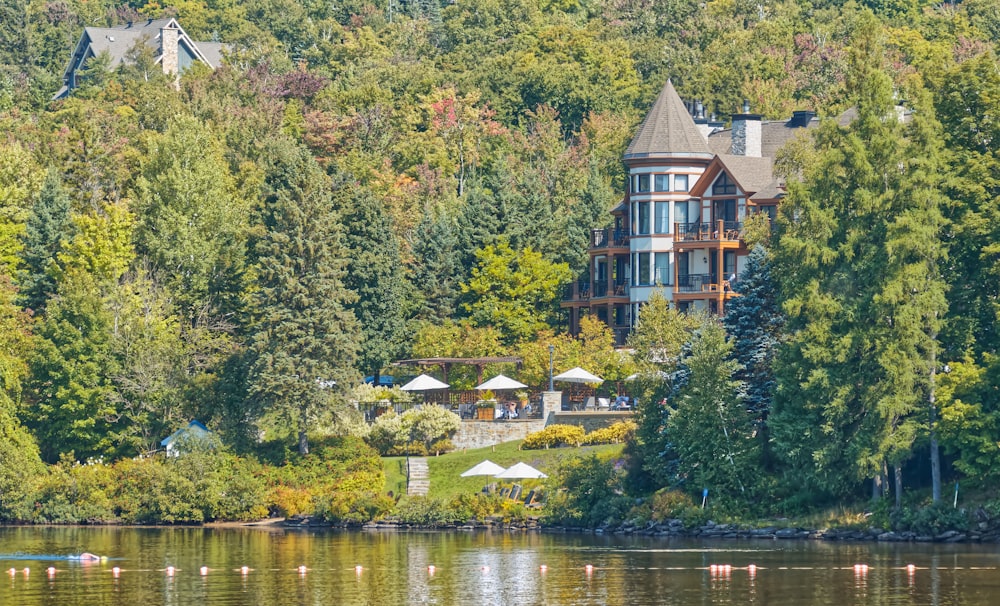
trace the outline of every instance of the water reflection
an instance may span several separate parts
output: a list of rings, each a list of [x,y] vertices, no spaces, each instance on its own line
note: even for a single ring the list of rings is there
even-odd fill
[[[633,538],[524,534],[311,532],[251,529],[0,528],[0,571],[0,604],[197,604],[206,606],[232,604],[412,604],[416,605],[485,604],[790,604],[993,604],[999,558],[994,546],[841,544],[810,542],[751,541],[706,543]],[[107,554],[112,560],[94,567],[50,558],[83,551]]]

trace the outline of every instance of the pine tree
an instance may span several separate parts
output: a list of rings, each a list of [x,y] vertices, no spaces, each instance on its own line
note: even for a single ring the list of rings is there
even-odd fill
[[[784,320],[778,305],[776,285],[772,279],[767,250],[759,244],[749,253],[744,270],[733,288],[740,295],[727,302],[723,324],[727,333],[733,341],[733,358],[742,368],[737,374],[737,379],[743,382],[746,392],[746,407],[760,428],[763,444],[767,443],[765,427],[775,389],[774,362]]]
[[[775,251],[775,274],[780,277],[791,336],[779,356],[777,393],[770,425],[774,440],[798,487],[841,495],[866,478],[873,478],[873,492],[878,492],[888,464],[899,467],[910,457],[918,433],[929,425],[923,402],[932,397],[937,324],[944,311],[943,285],[937,268],[942,252],[937,242],[940,223],[935,146],[926,105],[907,132],[893,108],[891,81],[879,66],[884,55],[878,25],[869,16],[855,38],[849,87],[858,112],[848,127],[826,122],[816,133],[817,156],[806,169],[803,183],[789,183],[789,194],[780,211],[780,239]]]
[[[258,288],[255,296],[256,316],[251,344],[255,357],[249,369],[249,394],[286,420],[297,432],[299,453],[307,454],[309,450],[307,432],[317,418],[331,409],[335,392],[344,390],[355,378],[356,349],[360,339],[356,320],[347,306],[357,299],[343,284],[346,261],[331,196],[329,179],[306,151],[285,140],[274,140],[271,145],[271,162],[266,172],[261,213],[265,232],[256,244]]]
[[[417,228],[415,238],[412,247],[414,259],[412,270],[412,282],[419,290],[420,302],[414,314],[416,320],[439,324],[456,316],[462,270],[455,224],[450,217],[442,213],[436,216],[428,211],[424,216]]]
[[[71,199],[63,187],[58,172],[50,169],[47,173],[40,193],[31,211],[23,238],[24,246],[22,254],[24,265],[19,282],[21,286],[19,296],[21,305],[38,313],[42,311],[47,300],[55,291],[55,283],[50,271],[50,267],[60,251],[62,241],[72,238]]]
[[[688,355],[684,360],[687,378],[669,403],[670,407],[666,430],[678,460],[677,472],[691,488],[707,488],[728,498],[747,498],[751,496],[753,487],[749,480],[758,476],[760,467],[760,442],[754,438],[753,417],[747,411],[740,382],[736,377],[740,365],[732,357],[732,344],[728,342],[722,325],[714,320],[707,320],[695,334]]]
[[[391,219],[380,202],[369,190],[343,185],[337,195],[339,210],[343,218],[348,259],[344,285],[357,296],[357,301],[348,305],[360,324],[362,339],[359,350],[358,363],[361,370],[374,376],[376,386],[382,368],[398,357],[404,343],[403,291],[404,287],[399,247]]]

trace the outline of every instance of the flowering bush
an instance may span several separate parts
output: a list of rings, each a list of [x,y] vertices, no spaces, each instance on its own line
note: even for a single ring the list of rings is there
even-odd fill
[[[540,431],[528,435],[521,444],[521,449],[545,449],[553,447],[568,446],[579,446],[585,438],[585,432],[583,428],[571,425],[557,425],[551,425]]]

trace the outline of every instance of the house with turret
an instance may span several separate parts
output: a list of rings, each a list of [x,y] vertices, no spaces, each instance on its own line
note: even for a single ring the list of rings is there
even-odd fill
[[[774,174],[773,160],[777,150],[804,130],[819,124],[812,112],[802,111],[783,121],[764,120],[744,102],[742,113],[732,115],[727,129],[722,121],[706,118],[701,103],[685,103],[668,80],[623,155],[629,179],[621,203],[611,211],[612,227],[591,230],[588,271],[569,287],[561,304],[568,311],[570,332],[577,335],[581,316],[591,313],[613,328],[617,345],[623,345],[642,307],[654,290],[661,289],[676,308],[722,314],[728,300],[737,295],[734,288],[748,252],[743,236],[743,224],[752,214],[763,213],[773,219],[784,192],[784,183]]]

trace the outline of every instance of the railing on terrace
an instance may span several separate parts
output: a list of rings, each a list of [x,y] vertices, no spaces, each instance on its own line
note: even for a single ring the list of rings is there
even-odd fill
[[[591,287],[589,281],[580,281],[572,282],[566,289],[564,293],[563,301],[588,301],[591,296]]]
[[[366,423],[373,423],[378,417],[391,411],[397,414],[401,414],[408,410],[425,406],[441,406],[457,414],[464,420],[475,420],[478,416],[478,410],[477,403],[482,399],[482,392],[471,390],[444,390],[431,393],[427,401],[421,399],[399,402],[356,402],[356,408],[363,413]],[[541,392],[531,392],[529,396],[529,407],[516,406],[519,419],[541,419]],[[502,400],[491,409],[495,410],[504,410],[507,402]],[[495,418],[496,412],[489,418]]]
[[[591,248],[624,248],[628,246],[628,232],[623,229],[615,229],[608,228],[604,229],[591,229]]]
[[[711,274],[682,274],[677,276],[677,283],[675,292],[682,293],[712,292],[721,290],[721,284],[713,281]]]
[[[604,297],[607,296],[608,288],[608,280],[598,280],[593,282],[593,289],[591,293],[591,297],[594,298]]]
[[[735,221],[720,221],[713,222],[675,223],[675,240],[679,242],[706,241],[739,241],[742,236],[742,223]]]
[[[630,328],[626,327],[617,327],[613,329],[614,339],[614,343],[616,347],[624,347],[627,343],[627,339],[630,332]]]

